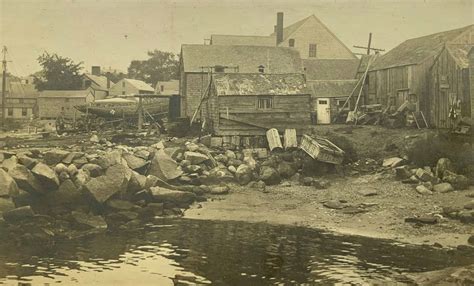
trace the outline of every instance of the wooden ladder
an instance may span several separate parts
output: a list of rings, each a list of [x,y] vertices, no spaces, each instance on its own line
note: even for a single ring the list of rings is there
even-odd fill
[[[420,112],[412,112],[412,116],[413,116],[415,122],[418,129],[425,128],[429,128],[429,126],[424,115],[422,111],[418,111]]]

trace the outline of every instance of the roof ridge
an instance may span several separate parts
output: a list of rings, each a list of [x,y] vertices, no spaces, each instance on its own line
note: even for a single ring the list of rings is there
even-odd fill
[[[462,31],[466,30],[470,27],[474,27],[474,24],[470,24],[472,25],[469,25],[459,28],[448,30],[443,31],[430,34],[418,37],[416,37],[408,39],[401,43],[407,42],[412,40],[423,39],[421,38],[431,37],[439,34],[443,34],[456,31]]]

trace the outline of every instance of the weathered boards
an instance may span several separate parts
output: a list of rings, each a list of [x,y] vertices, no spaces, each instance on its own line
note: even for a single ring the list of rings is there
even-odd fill
[[[333,164],[341,164],[343,160],[344,151],[328,140],[324,138],[318,137],[311,137],[308,135],[303,135],[301,140],[300,147],[303,150],[310,156],[314,159],[320,161]]]
[[[267,130],[266,135],[270,151],[272,151],[277,148],[282,149],[284,149],[283,148],[279,134],[277,129],[273,128]]]
[[[296,129],[285,129],[284,136],[284,145],[285,149],[293,148],[297,148],[298,147],[297,138]]]

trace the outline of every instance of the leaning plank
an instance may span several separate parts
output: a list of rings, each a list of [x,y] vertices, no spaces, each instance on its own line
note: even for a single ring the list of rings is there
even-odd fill
[[[294,148],[298,147],[297,146],[297,142],[296,129],[285,129],[284,136],[284,145],[285,149]]]
[[[311,137],[307,135],[303,135],[301,141],[300,148],[304,151],[310,156],[314,159],[320,161],[333,164],[341,164],[343,160],[344,155],[344,151],[334,144],[328,140],[323,138],[317,137]]]

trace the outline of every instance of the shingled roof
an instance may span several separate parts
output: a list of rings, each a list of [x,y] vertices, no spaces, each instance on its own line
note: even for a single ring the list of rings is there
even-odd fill
[[[313,81],[308,81],[307,84],[311,89],[314,97],[347,97],[350,95],[357,83],[357,80],[353,79],[351,80],[335,80]]]
[[[87,73],[83,75],[88,78],[97,84],[97,85],[105,90],[107,90],[107,82],[108,80],[106,76],[100,76],[89,74],[88,75]],[[111,80],[110,83],[110,85],[112,85],[114,84]]]
[[[218,96],[239,95],[298,95],[311,94],[311,92],[306,86],[304,76],[301,74],[243,74],[232,73],[234,74],[215,74],[213,78],[213,82]]]
[[[184,72],[202,72],[202,67],[217,66],[237,66],[240,73],[253,73],[258,72],[258,67],[262,64],[265,68],[265,72],[277,74],[290,73],[298,73],[302,72],[301,60],[298,51],[290,48],[259,46],[238,46],[216,45],[182,45],[181,54]]]
[[[134,79],[124,78],[123,80],[127,81],[130,84],[139,90],[146,91],[150,91],[154,92],[155,90],[148,84],[143,81]]]
[[[444,45],[455,39],[469,29],[473,29],[474,25],[470,25],[465,27],[453,30],[433,34],[417,38],[407,40],[377,59],[374,64],[369,70],[377,70],[400,66],[418,64],[430,57],[436,56],[443,49]]]
[[[303,61],[303,66],[305,69],[307,80],[339,80],[354,79],[356,75],[360,62],[360,59],[308,59]]]
[[[236,35],[217,35],[213,34],[215,35],[211,35],[211,45],[240,45],[263,46],[276,46],[276,36],[258,36]]]

